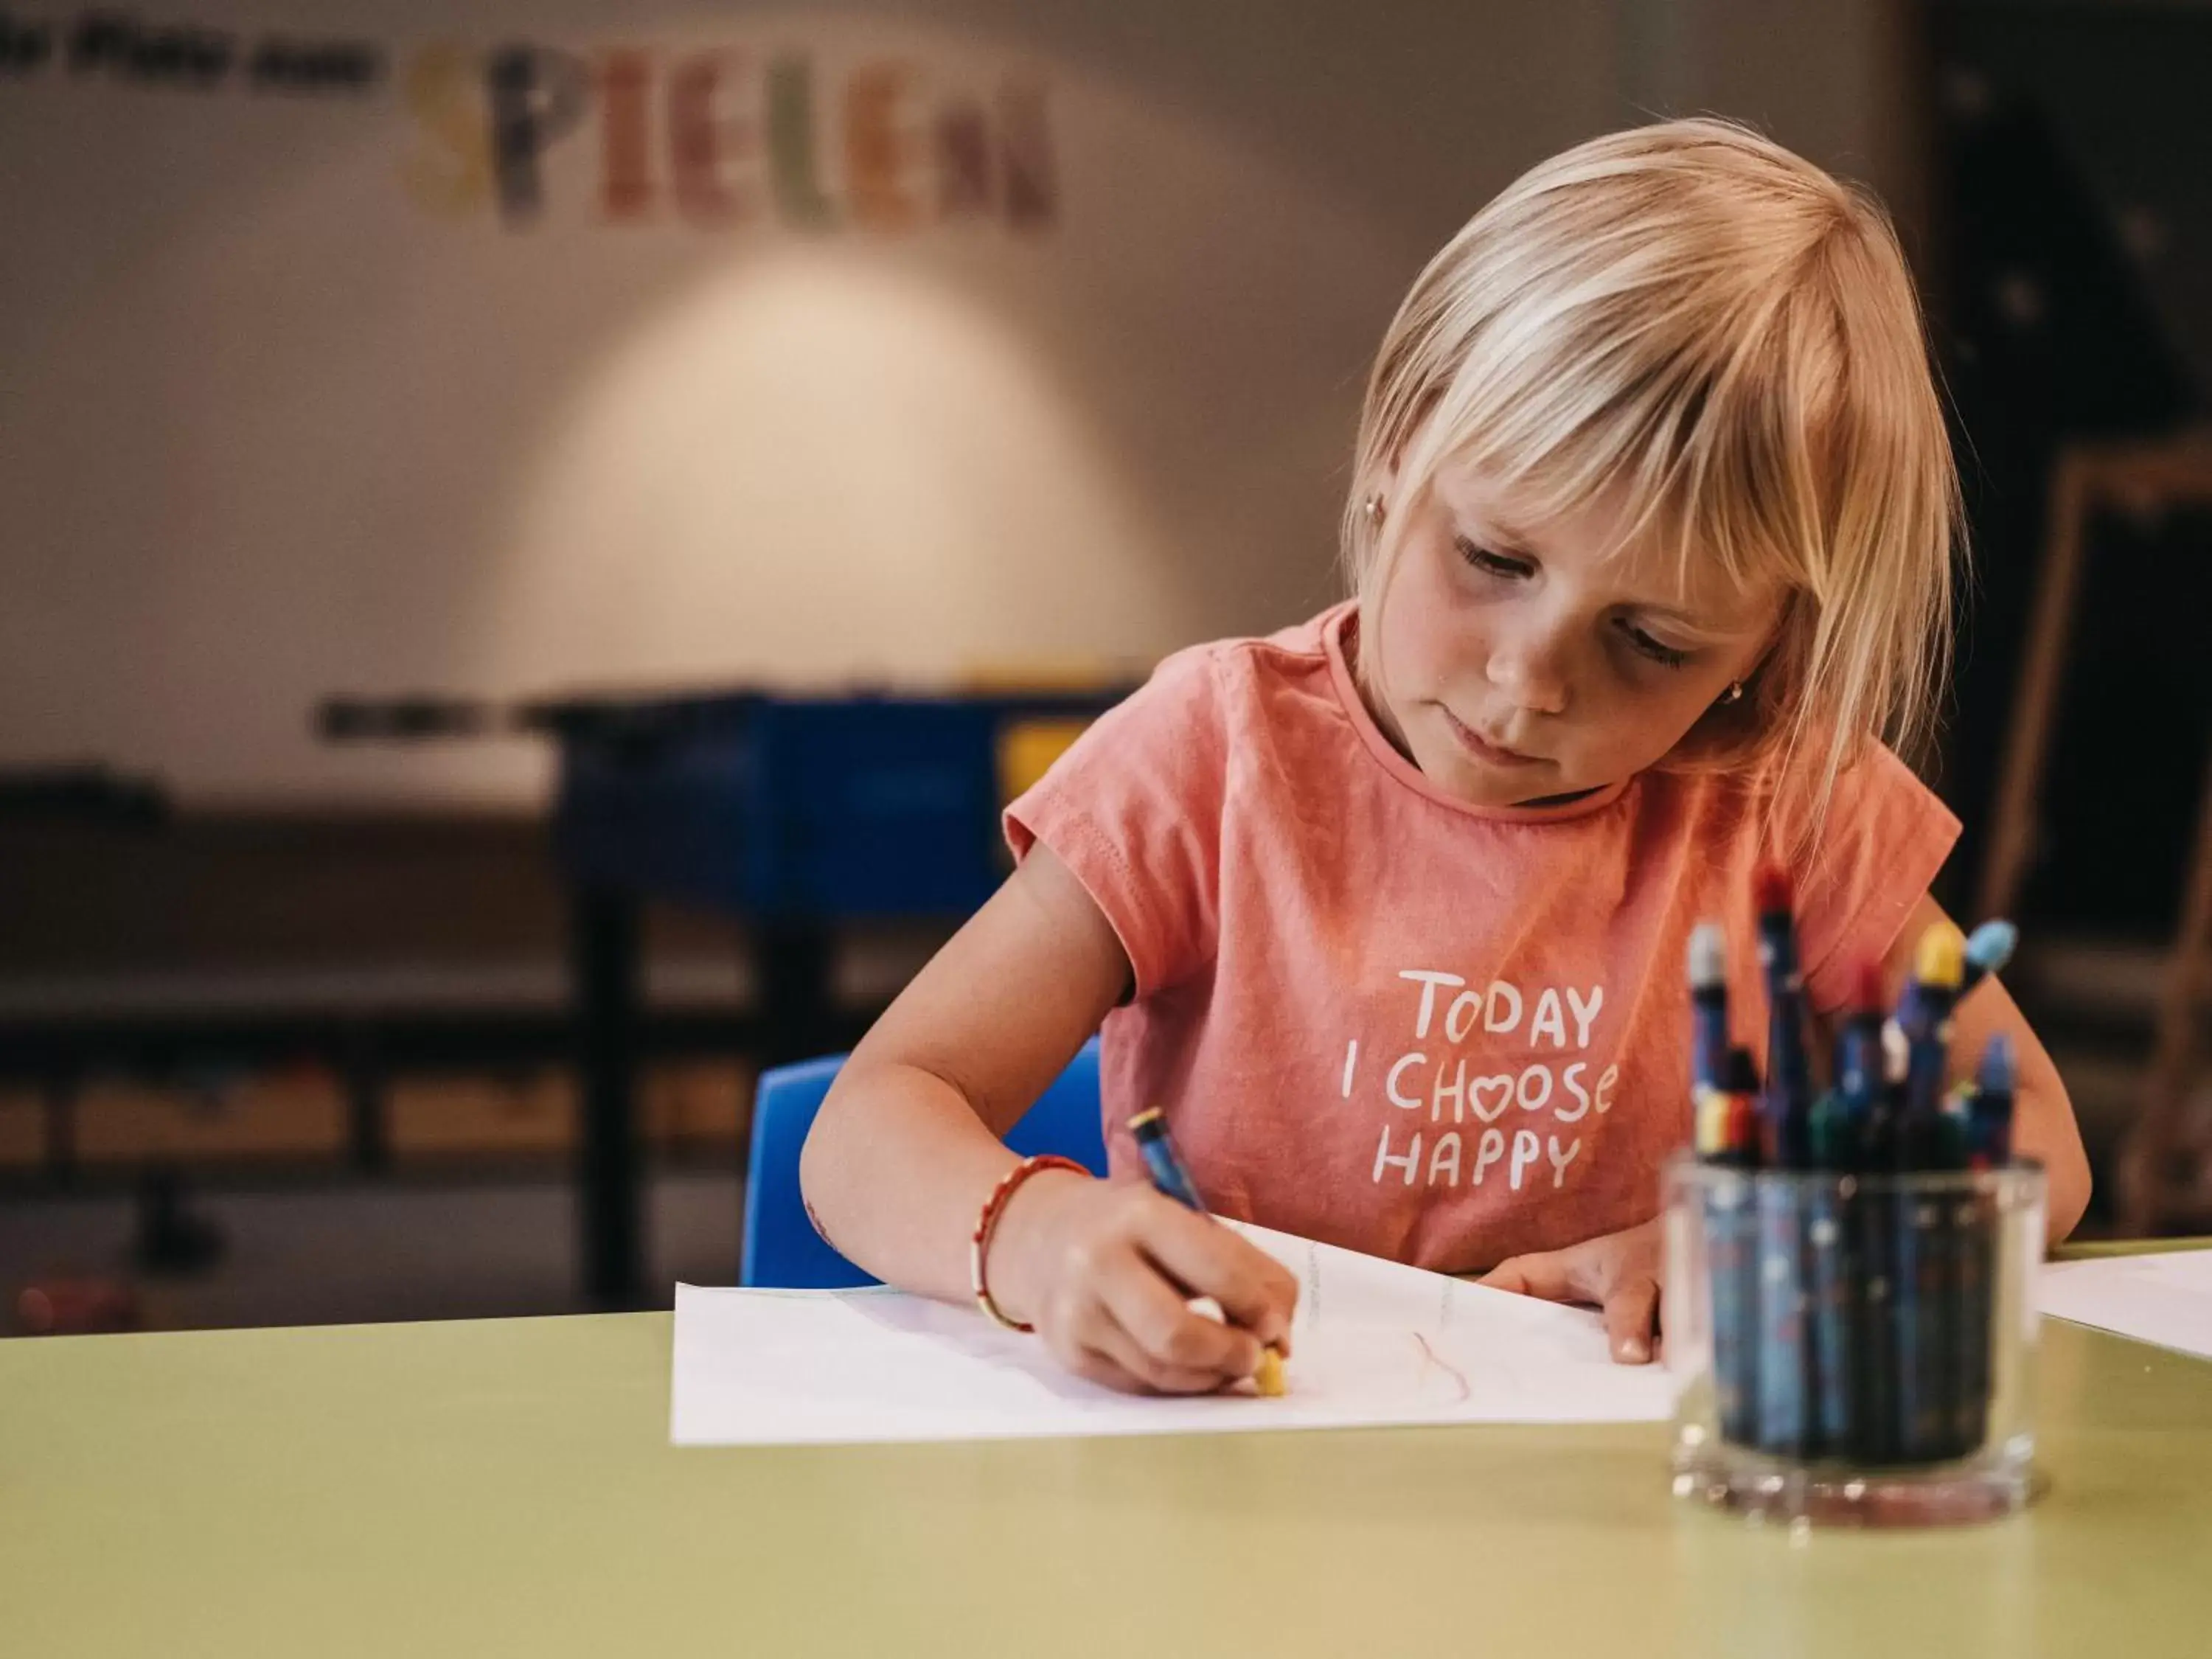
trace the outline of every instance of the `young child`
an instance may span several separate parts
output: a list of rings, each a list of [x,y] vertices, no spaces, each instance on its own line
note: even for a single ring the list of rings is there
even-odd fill
[[[1480,211],[1422,272],[1385,337],[1366,397],[1342,542],[1353,599],[1281,634],[1187,649],[1093,727],[1006,816],[1018,870],[900,997],[844,1067],[805,1149],[803,1186],[823,1236],[884,1279],[1034,1328],[1072,1370],[1124,1389],[1195,1392],[1247,1376],[1288,1330],[1297,1286],[1255,1247],[1133,1181],[1023,1164],[998,1139],[1103,1022],[1103,1106],[1116,1177],[1139,1167],[1123,1124],[1159,1104],[1201,1194],[1216,1212],[1540,1296],[1601,1306],[1616,1358],[1649,1358],[1658,1312],[1657,1170],[1689,1133],[1686,939],[1701,918],[1724,922],[1738,1007],[1761,1007],[1750,910],[1756,870],[1778,857],[1792,874],[1810,1004],[1835,1014],[1867,963],[1901,985],[1958,824],[1893,751],[1923,737],[1945,661],[1959,489],[1909,274],[1880,204],[1752,131],[1700,118],[1601,137],[1536,167]],[[2015,1145],[2048,1166],[2051,1234],[2063,1237],[2087,1203],[2087,1167],[2061,1081],[2003,988],[1989,983],[1960,1006],[1955,1050],[1963,1073],[1993,1031],[2008,1031],[2020,1055]],[[1226,1325],[1190,1311],[1197,1296],[1218,1300]]]

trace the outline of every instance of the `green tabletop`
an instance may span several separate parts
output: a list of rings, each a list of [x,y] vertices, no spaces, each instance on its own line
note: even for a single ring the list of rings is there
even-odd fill
[[[1233,1654],[1280,1659],[1311,1655],[1927,1655],[2212,1654],[2212,1365],[2053,1321],[2043,1326],[2041,1449],[2052,1489],[2023,1517],[1943,1533],[1792,1534],[1682,1504],[1669,1497],[1663,1427],[1428,1429],[844,1449],[674,1449],[666,1444],[671,1316],[614,1316],[0,1341],[0,1652],[52,1659],[79,1656],[512,1656]]]

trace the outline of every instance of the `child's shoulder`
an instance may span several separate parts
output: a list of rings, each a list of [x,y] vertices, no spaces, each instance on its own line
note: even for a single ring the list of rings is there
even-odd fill
[[[1941,804],[1936,794],[1896,751],[1878,738],[1868,738],[1831,780],[1797,754],[1780,749],[1731,769],[1656,769],[1650,776],[1652,786],[1669,798],[1692,802],[1705,813],[1795,828],[1800,819],[1850,816],[1860,809],[1905,802],[1916,807]]]
[[[1741,885],[1759,865],[1778,862],[1790,870],[1801,886],[1854,888],[1881,884],[1900,871],[1909,872],[1923,890],[1955,843],[1960,824],[1946,804],[1893,749],[1869,738],[1832,780],[1785,755],[1760,759],[1738,770],[1682,773],[1655,777],[1645,795],[1645,809],[1662,814],[1701,849],[1704,863],[1734,869]]]
[[[1053,771],[1064,782],[1082,773],[1096,792],[1111,776],[1134,771],[1156,789],[1171,778],[1180,780],[1185,794],[1218,793],[1234,755],[1273,751],[1307,770],[1317,753],[1341,744],[1339,732],[1345,724],[1332,682],[1332,663],[1322,628],[1333,612],[1267,635],[1223,637],[1181,648],[1161,659],[1142,685],[1096,721]]]
[[[1327,629],[1340,620],[1347,607],[1341,605],[1267,635],[1224,637],[1185,647],[1161,659],[1145,690],[1155,698],[1208,702],[1218,714],[1232,721],[1303,712],[1324,714],[1339,702],[1333,682]]]

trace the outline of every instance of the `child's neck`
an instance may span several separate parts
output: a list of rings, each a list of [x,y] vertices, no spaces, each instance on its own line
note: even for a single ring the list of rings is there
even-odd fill
[[[1600,793],[1605,786],[1596,786],[1533,799],[1515,803],[1516,809],[1547,809],[1565,805]]]

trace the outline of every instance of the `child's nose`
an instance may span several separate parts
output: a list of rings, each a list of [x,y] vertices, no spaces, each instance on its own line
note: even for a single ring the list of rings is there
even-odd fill
[[[1555,715],[1565,713],[1569,700],[1569,678],[1564,654],[1550,639],[1541,636],[1522,641],[1503,641],[1494,646],[1489,656],[1488,678],[1492,684],[1510,697],[1518,708],[1535,714]]]

